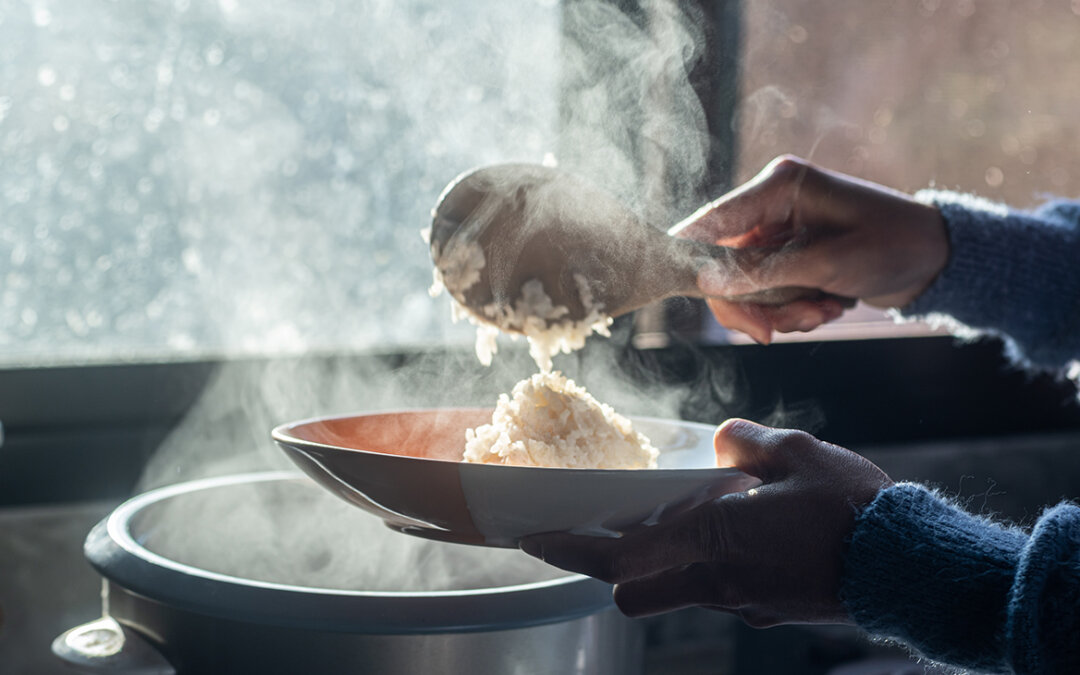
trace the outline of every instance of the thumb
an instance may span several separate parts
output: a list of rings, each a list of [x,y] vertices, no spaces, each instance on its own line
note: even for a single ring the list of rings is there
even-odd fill
[[[783,440],[790,432],[772,428],[742,419],[734,418],[726,421],[717,428],[714,437],[714,447],[717,466],[724,467],[733,467],[758,478],[764,483],[776,482],[789,474],[790,464],[787,453],[783,452]]]

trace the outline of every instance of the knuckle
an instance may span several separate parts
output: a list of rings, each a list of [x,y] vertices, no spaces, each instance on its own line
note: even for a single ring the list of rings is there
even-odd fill
[[[774,158],[766,167],[765,172],[770,176],[782,179],[789,178],[803,173],[811,166],[803,159],[791,154],[783,154]]]
[[[783,429],[776,439],[778,448],[798,451],[811,445],[818,440],[809,433],[803,430],[797,429]]]
[[[768,168],[774,172],[781,172],[795,168],[803,168],[807,166],[806,161],[796,155],[789,153],[784,153],[777,156],[770,161]]]

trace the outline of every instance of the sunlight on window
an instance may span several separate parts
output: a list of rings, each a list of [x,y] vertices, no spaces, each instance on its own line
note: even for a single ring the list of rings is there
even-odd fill
[[[554,147],[558,7],[550,2],[348,2],[281,0],[127,0],[105,3],[17,1],[0,2],[0,204],[0,361],[74,361],[367,348],[439,341],[468,330],[450,325],[447,305],[427,297],[431,267],[420,234],[440,189],[457,173],[475,164],[512,159],[538,161]]]

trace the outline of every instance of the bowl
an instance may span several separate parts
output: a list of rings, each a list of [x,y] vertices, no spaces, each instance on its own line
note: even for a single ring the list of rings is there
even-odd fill
[[[712,440],[715,427],[701,423],[631,416],[635,429],[647,435],[660,452],[657,469],[627,470],[549,468],[463,463],[466,430],[491,421],[491,408],[438,408],[316,418],[281,425],[273,430],[272,438],[306,474],[341,498],[377,516],[395,530],[436,540],[494,547],[516,547],[523,536],[552,532],[611,537],[662,522],[666,517],[728,493],[747,490],[760,484],[759,480],[733,468],[716,468]]]

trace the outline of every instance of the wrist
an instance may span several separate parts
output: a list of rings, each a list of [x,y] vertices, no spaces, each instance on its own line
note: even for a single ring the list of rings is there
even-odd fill
[[[895,211],[895,218],[890,226],[896,229],[889,239],[886,255],[900,261],[900,266],[892,267],[893,279],[892,290],[883,294],[861,298],[869,305],[882,308],[902,308],[912,303],[932,286],[946,267],[951,252],[947,228],[941,212],[935,205],[922,202],[905,196],[903,205]],[[889,271],[890,265],[886,261],[881,268]]]
[[[936,206],[913,200],[912,228],[920,242],[918,247],[921,252],[920,260],[916,261],[916,266],[920,273],[917,279],[908,290],[908,296],[895,306],[904,306],[911,303],[931,286],[947,265],[949,254],[949,240],[944,220],[940,211]]]

